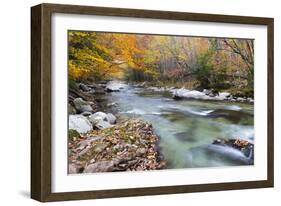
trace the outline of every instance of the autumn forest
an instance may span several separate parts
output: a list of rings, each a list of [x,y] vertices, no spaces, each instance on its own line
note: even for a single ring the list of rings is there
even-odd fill
[[[176,36],[142,35],[114,33],[69,31],[69,78],[82,81],[88,78],[93,78],[94,80],[113,79],[111,78],[125,79],[131,81],[148,81],[161,84],[165,83],[194,88],[213,88],[221,90],[236,88],[246,91],[248,96],[253,95],[254,55],[254,40],[238,39],[208,38]]]

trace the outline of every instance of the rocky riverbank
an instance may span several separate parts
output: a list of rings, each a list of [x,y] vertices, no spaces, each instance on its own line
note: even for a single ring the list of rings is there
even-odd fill
[[[144,82],[142,83],[133,84],[137,87],[144,87],[149,90],[156,92],[167,92],[171,93],[172,97],[177,100],[186,99],[206,100],[213,101],[222,101],[239,102],[250,103],[254,103],[254,99],[250,97],[244,96],[240,96],[234,95],[229,92],[219,92],[213,89],[204,89],[201,91],[196,90],[192,89],[181,88],[169,87],[165,87],[149,86]]]
[[[70,89],[69,102],[69,143],[68,147],[69,151],[69,174],[80,173],[109,172],[118,171],[130,171],[149,170],[162,169],[166,167],[166,163],[163,158],[158,147],[159,138],[154,133],[152,125],[138,119],[123,120],[119,122],[116,116],[110,113],[106,113],[102,112],[98,102],[95,98],[95,95],[107,92],[117,92],[127,85],[121,83],[115,84],[104,82],[99,84],[89,85],[80,83],[74,86]]]
[[[93,130],[84,134],[77,134],[73,136],[71,141],[69,141],[69,173],[84,173],[103,172],[126,171],[136,171],[162,169],[165,168],[166,164],[159,151],[158,144],[159,138],[154,133],[152,125],[138,119],[134,119],[121,122],[117,124],[113,127],[101,130]]]

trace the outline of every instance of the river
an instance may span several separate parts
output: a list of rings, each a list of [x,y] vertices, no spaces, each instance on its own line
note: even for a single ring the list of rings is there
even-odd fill
[[[253,122],[254,106],[250,104],[219,101],[181,100],[174,100],[168,92],[156,92],[143,88],[130,85],[126,85],[118,92],[108,93],[102,97],[108,105],[115,105],[110,107],[106,107],[107,112],[111,112],[120,118],[140,118],[151,123],[160,139],[159,147],[170,168],[190,168],[203,167],[226,166],[247,165],[250,163],[245,160],[243,153],[230,147],[222,147],[212,144],[213,141],[219,138],[227,139],[236,138],[244,139],[252,143],[254,142],[254,129]]]

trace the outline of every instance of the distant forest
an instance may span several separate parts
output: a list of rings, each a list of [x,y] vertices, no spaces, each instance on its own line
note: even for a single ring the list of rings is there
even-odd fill
[[[237,90],[246,92],[248,97],[253,95],[254,63],[254,40],[244,39],[214,38],[175,36],[147,35],[97,32],[77,31],[69,31],[69,40],[68,44],[69,48],[69,76],[70,80],[81,81],[96,81],[112,79],[123,79],[129,81],[140,82],[144,81],[162,85],[166,85],[183,86],[187,88],[195,88],[199,89],[212,88],[219,90]]]

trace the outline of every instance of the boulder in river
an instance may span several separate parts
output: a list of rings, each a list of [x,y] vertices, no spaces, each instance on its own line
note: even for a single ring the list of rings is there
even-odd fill
[[[213,142],[213,144],[222,145],[230,146],[231,147],[240,150],[246,157],[253,158],[253,156],[254,144],[246,140],[241,139],[237,138],[238,139],[228,139],[224,140],[222,139],[218,139]]]
[[[173,98],[176,99],[184,99],[182,98],[191,99],[208,100],[212,100],[212,97],[211,97],[207,95],[203,92],[202,92],[195,90],[190,90],[182,88],[181,89],[177,89],[173,90]]]
[[[82,115],[69,115],[69,129],[75,130],[80,133],[85,133],[91,131],[93,129],[92,125],[87,118]]]
[[[125,83],[117,81],[113,81],[109,82],[106,86],[106,88],[105,88],[107,92],[119,92],[120,90],[126,88],[124,87],[128,87],[127,86]]]
[[[93,112],[93,109],[89,103],[85,101],[81,98],[77,98],[73,100],[74,105],[76,110],[81,113],[86,112]]]

